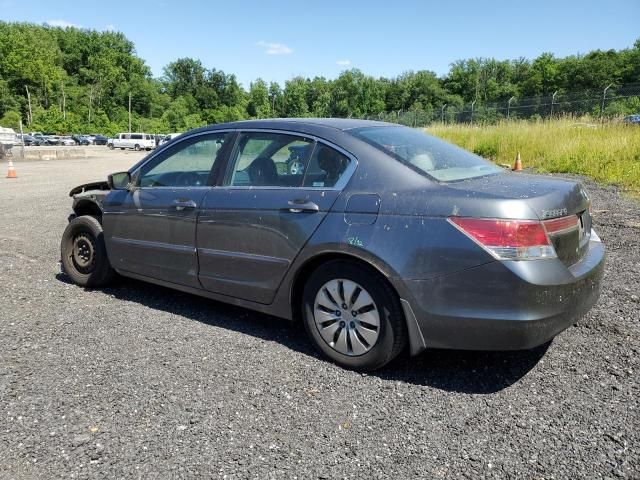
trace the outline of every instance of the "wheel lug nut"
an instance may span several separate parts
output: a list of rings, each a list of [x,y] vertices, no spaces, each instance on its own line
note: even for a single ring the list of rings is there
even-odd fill
[[[358,316],[357,315],[357,311],[353,310],[355,311],[351,311],[351,315],[354,317]]]
[[[343,303],[342,305],[342,309],[346,310],[347,309],[347,305]]]
[[[340,327],[343,328],[345,327],[345,323],[344,321],[340,321]]]
[[[350,323],[350,327],[353,328],[355,328],[355,322],[351,321]]]
[[[339,317],[341,316],[341,312],[340,310],[336,310],[335,313],[336,316]]]

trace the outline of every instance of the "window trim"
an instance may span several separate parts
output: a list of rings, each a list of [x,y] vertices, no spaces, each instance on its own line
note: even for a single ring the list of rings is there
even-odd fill
[[[297,187],[289,186],[237,186],[220,184],[216,187],[231,190],[289,190],[293,189],[300,190],[312,190],[317,191],[336,190],[341,191],[347,186],[357,168],[358,164],[357,157],[344,149],[320,137],[310,134],[288,130],[257,128],[244,128],[235,130],[236,136],[233,142],[233,146],[227,154],[226,160],[226,164],[223,168],[225,173],[221,175],[221,181],[224,182],[230,169],[235,168],[232,164],[233,153],[235,152],[241,134],[246,133],[270,133],[294,136],[314,140],[314,151],[317,147],[317,143],[321,143],[335,150],[344,155],[350,160],[349,164],[336,184],[331,187],[325,187],[301,186]]]

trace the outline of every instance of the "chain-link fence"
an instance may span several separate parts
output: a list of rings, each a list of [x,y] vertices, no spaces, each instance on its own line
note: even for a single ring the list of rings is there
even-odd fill
[[[434,122],[451,123],[493,123],[504,120],[521,119],[540,119],[572,116],[577,117],[587,115],[597,118],[617,118],[634,113],[640,113],[640,84],[617,87],[609,85],[599,91],[593,90],[563,93],[557,92],[548,96],[524,97],[513,97],[499,102],[485,103],[478,101],[462,105],[453,105],[445,104],[441,106],[427,109],[389,112],[381,112],[377,115],[368,115],[366,119],[375,119],[417,127],[429,125]]]

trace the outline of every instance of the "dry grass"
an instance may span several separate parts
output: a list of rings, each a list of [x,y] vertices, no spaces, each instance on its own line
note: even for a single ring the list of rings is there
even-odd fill
[[[635,196],[640,196],[640,127],[611,123],[602,124],[572,119],[562,119],[533,123],[518,121],[485,126],[455,125],[434,125],[427,129],[431,133],[454,143],[500,164],[513,164],[516,153],[520,151],[524,167],[532,167],[541,172],[559,172],[585,175],[601,182],[617,184]]]

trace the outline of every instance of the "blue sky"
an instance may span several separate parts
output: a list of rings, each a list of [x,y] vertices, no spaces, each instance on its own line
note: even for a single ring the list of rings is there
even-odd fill
[[[445,1],[431,2],[415,0],[303,1],[170,1],[90,1],[0,0],[0,19],[7,21],[25,21],[58,25],[73,25],[101,30],[110,29],[121,31],[135,43],[138,55],[144,58],[156,76],[161,75],[163,66],[175,59],[188,56],[201,59],[205,66],[236,74],[245,87],[257,77],[280,82],[297,75],[335,78],[343,69],[355,67],[375,76],[395,76],[407,70],[429,69],[442,76],[454,60],[475,57],[516,58],[522,56],[531,58],[548,51],[560,56],[587,52],[593,49],[629,48],[640,35],[640,0],[578,1]]]

